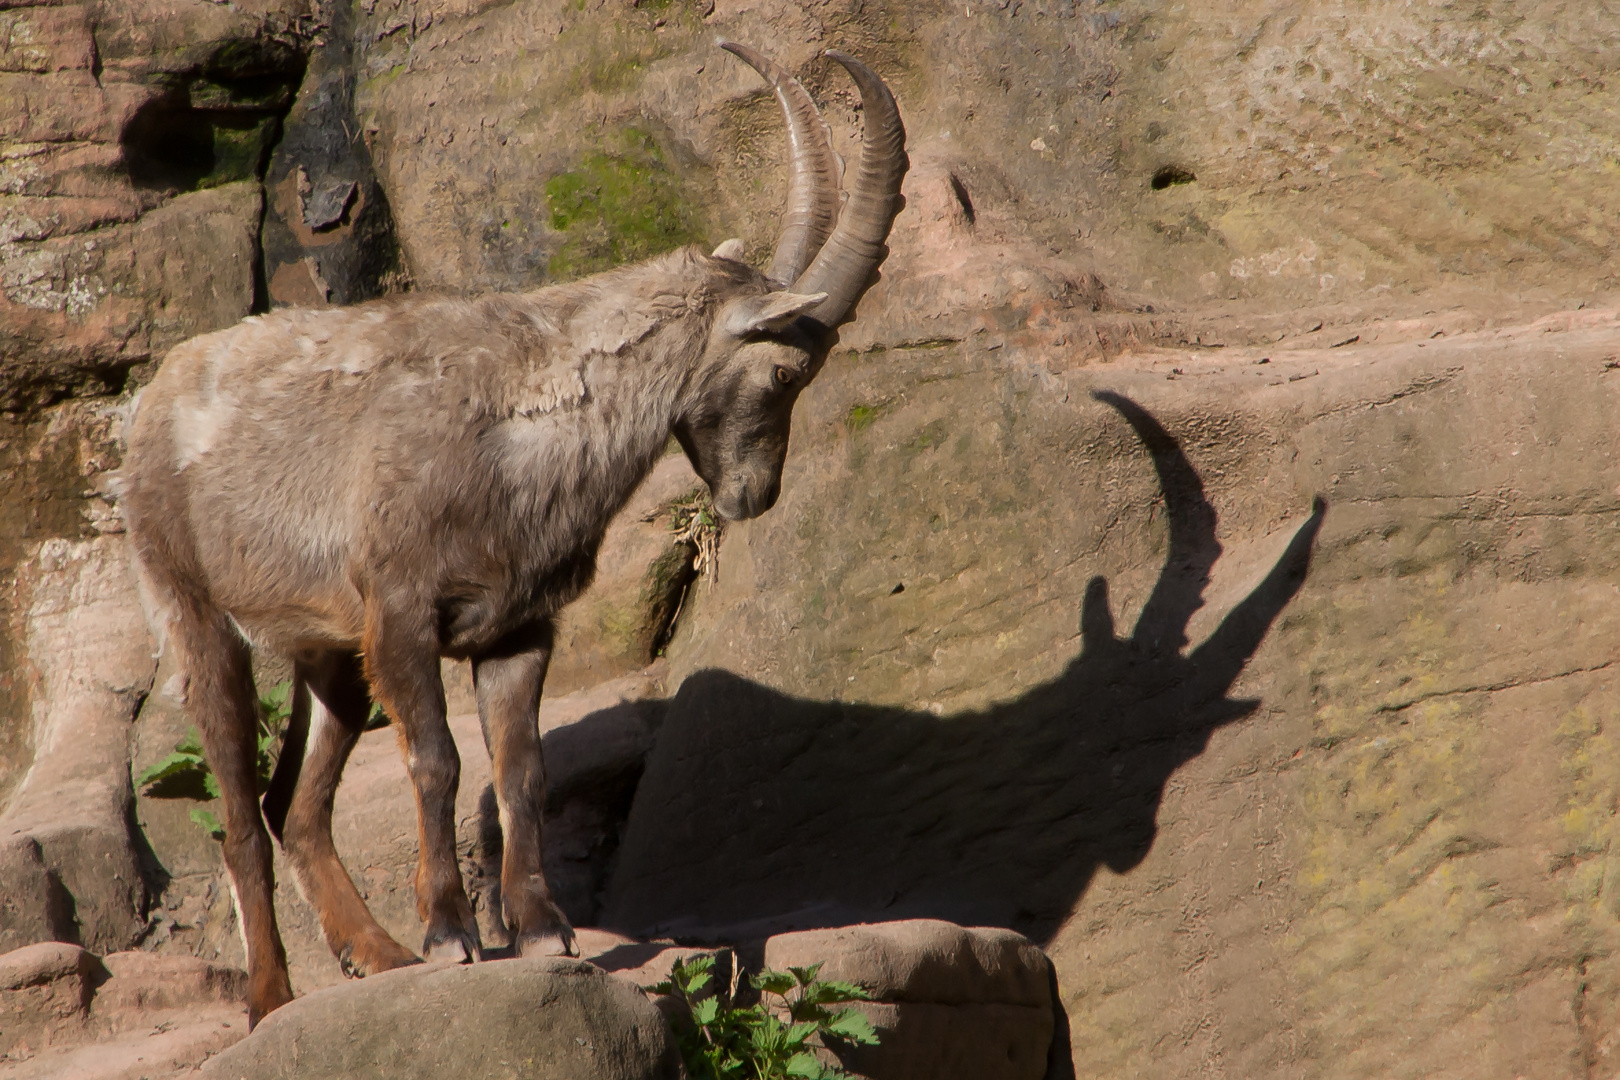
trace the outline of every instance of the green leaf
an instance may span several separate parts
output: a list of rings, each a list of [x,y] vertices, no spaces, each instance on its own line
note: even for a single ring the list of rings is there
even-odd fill
[[[766,969],[751,978],[752,985],[763,992],[784,996],[793,989],[796,983],[794,977],[786,973]]]
[[[197,728],[192,727],[182,739],[176,744],[175,749],[178,753],[190,754],[202,759],[204,753]]]
[[[136,777],[136,785],[144,787],[195,769],[206,769],[206,765],[201,758],[194,754],[177,750],[155,764],[144,770]]]
[[[825,981],[811,984],[804,989],[803,999],[819,1004],[834,1004],[852,1001],[867,1001],[872,999],[867,991],[853,983],[838,981]]]
[[[292,683],[288,680],[283,680],[260,695],[260,704],[265,713],[272,716],[281,716],[290,711],[288,706]]]
[[[846,1009],[823,1026],[826,1032],[839,1038],[862,1045],[877,1045],[879,1041],[878,1037],[868,1017],[863,1013],[855,1009]]]
[[[200,826],[216,841],[224,841],[226,833],[224,827],[220,824],[214,814],[208,811],[200,809],[193,809],[190,813],[190,819],[196,824]]]
[[[785,1069],[785,1076],[799,1080],[818,1080],[839,1074],[827,1070],[818,1059],[808,1052],[801,1052],[794,1055],[788,1062]]]
[[[693,1003],[691,1010],[693,1019],[699,1026],[706,1026],[714,1023],[718,1015],[720,1003],[717,998],[711,997]]]
[[[714,963],[714,958],[710,956],[697,956],[688,961],[676,960],[672,967],[672,976],[678,983],[685,985],[690,976],[710,971]]]
[[[810,1036],[816,1033],[820,1026],[817,1022],[811,1021],[793,1023],[788,1027],[785,1036],[785,1045],[790,1048],[797,1048],[803,1046]]]
[[[222,797],[222,790],[216,777],[209,771],[203,778],[203,786],[210,799],[218,799]]]
[[[798,982],[799,986],[804,987],[814,982],[818,973],[824,962],[819,962],[808,967],[789,967],[788,970]]]

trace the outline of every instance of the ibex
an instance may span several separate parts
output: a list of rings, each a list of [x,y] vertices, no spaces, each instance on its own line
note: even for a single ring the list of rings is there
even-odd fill
[[[836,50],[825,54],[848,70],[861,92],[866,133],[852,193],[841,202],[841,164],[816,105],[794,77],[749,47],[720,42],[770,82],[788,127],[790,169],[785,217],[767,274],[745,265],[741,240],[726,240],[710,256],[692,247],[564,285],[471,299],[400,296],[340,309],[276,311],[176,346],[140,398],[129,436],[122,499],[139,575],[160,632],[178,645],[188,707],[224,796],[225,854],[248,952],[250,1025],[293,998],[272,902],[272,831],[281,843],[345,973],[359,977],[419,961],[375,922],[337,856],[330,830],[335,787],[375,699],[399,730],[419,813],[418,912],[426,924],[423,956],[468,961],[482,956],[479,930],[456,864],[454,806],[461,764],[447,724],[440,656],[470,660],[503,835],[502,918],[522,956],[576,952],[572,928],[550,896],[540,861],[544,773],[537,717],[556,613],[590,583],[603,531],[675,436],[725,518],[754,518],[777,501],[793,406],[884,257],[905,171],[904,129],[891,93],[872,69]],[[256,704],[249,642],[293,658],[295,711],[261,813],[255,770]]]

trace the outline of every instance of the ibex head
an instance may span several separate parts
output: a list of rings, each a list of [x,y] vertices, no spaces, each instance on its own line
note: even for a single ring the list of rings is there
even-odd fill
[[[673,430],[699,475],[709,484],[717,512],[729,519],[749,519],[769,510],[778,497],[794,402],[824,361],[833,330],[844,321],[887,254],[885,243],[894,217],[905,204],[899,188],[908,166],[904,130],[892,93],[872,70],[849,55],[830,50],[825,54],[848,70],[861,92],[866,134],[853,192],[842,206],[840,183],[843,168],[818,109],[800,83],[774,62],[746,46],[722,40],[720,46],[741,58],[770,82],[789,128],[789,184],[783,224],[769,272],[747,274],[750,287],[726,301],[716,317],[704,357]],[[713,252],[717,259],[741,261],[742,242],[729,239]]]

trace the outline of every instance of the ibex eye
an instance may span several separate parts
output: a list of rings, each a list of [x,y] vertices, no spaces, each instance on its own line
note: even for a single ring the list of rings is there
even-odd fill
[[[777,382],[782,385],[788,385],[793,381],[794,375],[790,370],[779,365],[775,370],[775,377]]]

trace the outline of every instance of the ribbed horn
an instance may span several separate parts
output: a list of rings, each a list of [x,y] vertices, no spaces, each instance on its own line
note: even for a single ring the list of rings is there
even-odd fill
[[[780,234],[767,277],[783,287],[797,279],[827,240],[840,214],[843,162],[833,150],[830,133],[817,107],[804,87],[780,65],[750,47],[722,39],[717,43],[756,70],[770,85],[783,112],[788,134],[789,166],[788,190]]]
[[[830,329],[841,323],[868,285],[873,273],[889,252],[884,243],[895,217],[905,205],[900,186],[910,163],[905,151],[905,132],[894,98],[880,77],[866,65],[841,51],[829,50],[823,54],[845,67],[861,92],[865,131],[862,152],[853,192],[833,232],[809,266],[791,288],[796,293],[828,292],[828,299],[808,315]]]

